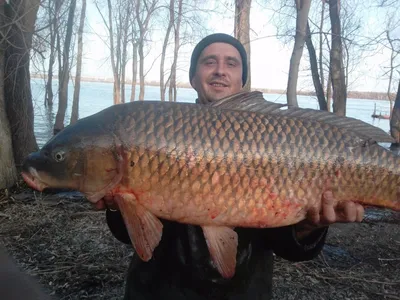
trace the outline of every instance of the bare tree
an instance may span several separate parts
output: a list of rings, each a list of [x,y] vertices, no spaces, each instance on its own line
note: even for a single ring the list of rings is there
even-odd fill
[[[339,13],[340,4],[339,0],[330,0],[329,5],[331,24],[332,39],[331,43],[330,62],[330,68],[333,92],[333,112],[340,116],[346,116],[347,89],[344,70],[343,61],[342,40],[341,33],[341,27]]]
[[[289,106],[298,106],[297,97],[297,83],[298,79],[299,67],[301,59],[303,52],[304,45],[306,37],[306,29],[308,20],[308,16],[311,4],[311,0],[295,0],[297,12],[296,23],[296,28],[295,41],[292,54],[290,61],[290,65],[289,72],[287,88],[287,102]]]
[[[307,23],[307,30],[306,43],[309,54],[310,63],[311,67],[312,77],[316,93],[319,105],[321,110],[328,110],[327,104],[324,93],[323,88],[318,70],[318,65],[317,61],[316,52],[313,44],[312,41],[310,28],[308,22]]]
[[[125,93],[126,71],[126,67],[128,60],[128,46],[130,39],[130,30],[131,28],[130,23],[132,19],[131,14],[133,6],[132,5],[132,1],[128,1],[127,4],[127,10],[130,14],[122,14],[121,12],[121,23],[123,24],[122,31],[122,40],[121,44],[122,48],[121,69],[121,100],[124,104],[126,101]]]
[[[4,61],[5,55],[4,51],[5,41],[3,38],[5,34],[4,29],[0,31],[0,98],[0,138],[1,142],[0,151],[0,189],[8,188],[12,186],[15,182],[17,177],[17,172],[15,166],[12,144],[10,125],[7,117],[5,105],[4,92]],[[0,4],[0,27],[4,28],[4,6]]]
[[[78,120],[79,116],[79,98],[80,94],[81,74],[82,65],[83,47],[83,32],[85,24],[86,8],[86,0],[82,0],[82,4],[81,11],[79,27],[78,32],[78,46],[77,61],[75,81],[75,87],[74,92],[72,109],[70,123],[73,124]]]
[[[393,105],[394,100],[392,92],[392,84],[395,79],[395,70],[400,67],[400,63],[398,63],[397,59],[400,53],[400,21],[397,14],[397,11],[394,12],[388,12],[387,16],[388,16],[386,23],[385,38],[384,45],[390,52],[389,64],[388,71],[384,75],[384,76],[388,75],[388,81],[387,96],[390,103],[390,113],[392,117]]]
[[[62,5],[65,0],[53,0],[55,1],[48,0],[47,5],[48,23],[50,24],[49,28],[50,42],[50,51],[47,74],[47,79],[45,93],[45,106],[53,106],[53,100],[54,96],[52,84],[53,82],[53,71],[56,55],[57,48],[56,45],[56,41],[57,33],[59,29],[60,19],[60,13]]]
[[[107,16],[106,18],[101,7],[101,1],[97,0],[94,2],[108,32],[109,42],[108,46],[110,50],[110,57],[114,83],[114,89],[113,93],[114,97],[114,104],[124,103],[125,99],[126,65],[128,61],[128,43],[131,41],[134,17],[132,17],[134,3],[130,0],[106,1]]]
[[[166,36],[164,40],[160,68],[160,86],[161,100],[165,102],[165,93],[167,85],[168,87],[168,97],[169,101],[176,101],[177,97],[177,71],[179,68],[179,52],[182,46],[189,44],[197,43],[199,39],[205,35],[205,23],[202,17],[202,15],[210,12],[207,10],[203,10],[197,1],[189,1],[179,0],[177,1],[170,1],[169,10],[169,19]],[[174,29],[174,39],[173,43],[169,43],[172,45],[172,57],[171,66],[169,74],[165,69],[165,58],[167,54],[169,44],[168,44],[170,33],[169,31]],[[165,79],[166,74],[168,76],[166,80]]]
[[[322,85],[322,90],[324,93],[324,77],[323,58],[323,43],[324,39],[323,30],[324,21],[325,13],[325,8],[326,0],[321,0],[322,5],[321,10],[321,14],[319,32],[319,73],[320,81]]]
[[[173,60],[171,68],[170,82],[169,91],[169,101],[177,102],[176,101],[177,96],[176,85],[176,74],[177,68],[178,54],[180,46],[180,29],[182,17],[182,0],[178,0],[178,15],[176,19],[176,21],[174,25],[174,53]]]
[[[132,41],[132,78],[131,91],[131,95],[130,100],[131,102],[135,100],[135,95],[137,79],[137,68],[138,56],[137,58],[138,49],[137,42],[135,38],[133,38]]]
[[[59,91],[59,98],[58,109],[57,113],[53,132],[55,135],[59,132],[64,129],[64,123],[65,115],[68,103],[68,89],[70,66],[70,55],[71,41],[73,33],[74,15],[75,17],[76,0],[71,0],[69,8],[69,12],[68,16],[67,27],[63,50],[62,64],[59,65],[60,72],[59,83],[60,84]]]
[[[144,100],[145,86],[144,59],[145,61],[144,49],[149,28],[150,21],[153,15],[158,8],[157,3],[158,5],[158,0],[145,0],[141,1],[136,1],[135,6],[135,12],[136,20],[138,25],[139,33],[138,43],[139,65],[139,75],[140,83],[139,100]]]
[[[21,164],[27,155],[38,148],[35,137],[33,123],[34,119],[32,99],[30,83],[30,51],[32,44],[32,37],[34,30],[36,17],[40,2],[39,0],[15,0],[4,6],[4,12],[5,32],[4,41],[5,45],[4,90],[4,95],[6,102],[6,111],[11,131],[14,158],[17,167]]]
[[[174,0],[170,0],[169,9],[169,19],[165,37],[164,40],[162,50],[160,66],[160,95],[161,101],[165,101],[165,93],[167,84],[164,79],[165,75],[165,59],[167,51],[168,42],[169,42],[170,33],[174,25],[175,15],[175,2]],[[169,80],[168,78],[167,83]]]
[[[397,92],[397,94],[393,110],[391,113],[390,126],[390,131],[392,136],[395,140],[396,141],[396,145],[394,146],[399,146],[400,144],[400,79],[399,81]]]
[[[234,32],[234,36],[243,44],[246,51],[247,57],[248,58],[247,63],[248,73],[249,75],[244,87],[242,88],[246,91],[251,91],[251,75],[250,77],[251,69],[250,56],[251,52],[250,45],[250,20],[251,0],[235,0],[235,13]]]
[[[118,73],[118,68],[116,60],[115,51],[114,35],[113,12],[111,1],[107,0],[108,20],[104,17],[97,1],[94,2],[99,12],[108,31],[110,40],[109,45],[111,57],[111,65],[114,79],[113,88],[113,103],[118,105],[121,101],[120,92],[120,77]],[[118,42],[117,47],[118,49]]]

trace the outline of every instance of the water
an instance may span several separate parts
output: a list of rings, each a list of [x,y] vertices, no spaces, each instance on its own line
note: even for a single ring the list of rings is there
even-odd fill
[[[35,116],[34,127],[35,134],[39,147],[43,146],[51,137],[53,133],[53,128],[58,105],[56,100],[54,103],[52,112],[43,105],[45,92],[44,87],[44,81],[39,79],[32,79],[32,93],[34,104],[34,112]],[[91,115],[113,104],[113,83],[82,82],[81,87],[79,115],[80,118]],[[356,118],[373,125],[381,128],[389,133],[389,120],[377,119],[372,119],[371,114],[373,113],[375,103],[377,112],[388,112],[390,109],[389,102],[380,100],[347,99],[347,116]],[[179,88],[177,92],[178,96],[178,102],[195,102],[197,95],[193,89],[183,88]],[[319,107],[316,97],[302,96],[298,96],[299,107],[318,109]],[[145,100],[160,100],[160,95],[159,87],[151,86],[146,86],[145,95]],[[69,98],[65,121],[65,125],[69,124],[72,105],[73,88],[73,84],[70,83],[68,92]],[[285,95],[273,94],[264,94],[264,99],[279,103],[285,103],[286,99]],[[57,93],[58,83],[55,79],[53,83],[53,90],[55,94]],[[131,90],[130,84],[126,88],[126,96],[129,100]],[[138,87],[135,92],[138,93]]]

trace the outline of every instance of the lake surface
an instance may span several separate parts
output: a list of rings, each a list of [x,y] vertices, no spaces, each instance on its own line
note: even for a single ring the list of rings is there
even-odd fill
[[[52,136],[53,128],[58,106],[57,101],[54,102],[53,111],[49,111],[44,105],[44,98],[45,92],[44,85],[44,81],[40,79],[32,79],[31,83],[35,117],[34,124],[34,131],[39,147],[43,146]],[[103,109],[113,105],[113,83],[106,83],[82,82],[81,86],[79,116],[81,118],[91,115]],[[370,116],[373,113],[375,104],[377,113],[385,114],[389,112],[390,106],[388,101],[377,100],[355,99],[348,98],[347,103],[347,116],[356,118],[373,125],[379,127],[388,132],[390,128],[389,125],[389,120],[378,119],[374,119]],[[177,92],[178,98],[178,102],[195,102],[197,95],[193,89],[183,88],[179,88]],[[298,96],[299,107],[318,109],[319,107],[316,97],[302,96]],[[160,100],[160,94],[159,87],[151,86],[146,86],[145,93],[145,100]],[[73,88],[73,83],[69,84],[69,99],[65,121],[65,125],[69,124],[71,110],[72,106]],[[286,96],[277,94],[264,94],[264,99],[282,104],[286,102]],[[126,96],[129,100],[131,92],[131,88],[129,84],[126,89]],[[53,86],[53,90],[56,95],[59,82],[54,81]],[[138,94],[138,87],[135,92]]]

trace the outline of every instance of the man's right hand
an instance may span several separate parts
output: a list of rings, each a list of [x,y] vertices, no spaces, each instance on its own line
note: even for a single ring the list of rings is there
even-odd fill
[[[107,195],[101,199],[96,203],[94,205],[97,210],[102,210],[107,209],[114,210],[118,210],[118,207],[115,201],[114,200],[112,195]]]

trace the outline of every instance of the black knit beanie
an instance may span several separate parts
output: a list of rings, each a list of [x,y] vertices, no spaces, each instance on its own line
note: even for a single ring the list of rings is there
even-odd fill
[[[247,61],[247,55],[245,50],[243,46],[240,41],[233,37],[229,35],[221,33],[215,33],[217,34],[212,34],[202,39],[195,47],[192,54],[191,58],[191,62],[189,72],[189,78],[191,83],[193,78],[196,71],[197,62],[202,52],[205,48],[211,44],[219,42],[222,43],[227,43],[231,45],[237,49],[241,56],[242,62],[242,87],[246,84],[248,74]]]

